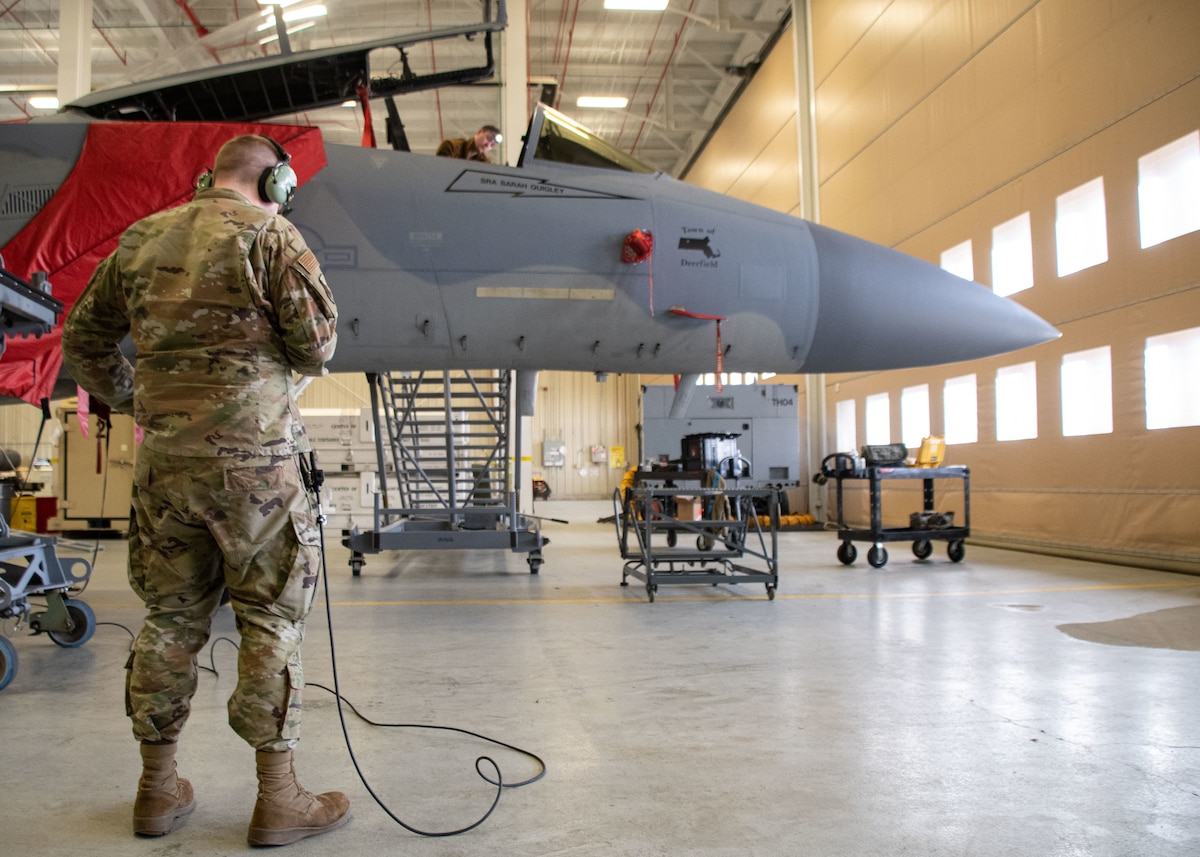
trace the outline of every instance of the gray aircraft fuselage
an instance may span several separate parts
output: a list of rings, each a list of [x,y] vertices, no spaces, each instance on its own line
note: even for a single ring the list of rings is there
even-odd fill
[[[330,371],[366,372],[460,368],[690,374],[715,371],[718,318],[724,370],[816,373],[895,369],[980,358],[1048,341],[1059,332],[1018,304],[922,260],[836,231],[656,174],[565,164],[525,155],[519,168],[410,153],[326,144],[327,165],[297,191],[292,219],[319,258],[339,307],[339,343]],[[0,178],[6,191],[25,182],[62,183],[80,149],[81,124],[0,125]],[[650,256],[639,262],[623,261],[623,243],[635,229],[654,236]],[[0,244],[7,242],[22,224],[10,222]]]

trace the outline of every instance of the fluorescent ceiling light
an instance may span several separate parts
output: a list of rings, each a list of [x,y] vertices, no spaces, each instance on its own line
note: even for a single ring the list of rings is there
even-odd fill
[[[289,27],[285,30],[289,36],[299,32],[315,26],[315,21],[310,21],[293,27]],[[277,40],[279,38],[277,33],[276,33],[259,40],[259,45],[265,45]]]
[[[35,96],[30,98],[29,105],[37,109],[57,109],[59,106],[59,98],[52,96]]]
[[[298,0],[258,0],[260,6],[273,6],[286,7],[300,1]]]
[[[327,8],[323,5],[315,5],[297,9],[290,10],[283,13],[283,17],[284,21],[289,23],[294,21],[325,16],[327,15]]]
[[[624,97],[610,96],[579,96],[576,103],[578,107],[591,108],[622,109],[626,107],[628,103],[628,99]]]
[[[314,5],[283,12],[283,19],[285,23],[325,16],[327,15],[327,7],[323,5]],[[265,21],[256,28],[259,32],[275,26],[274,13],[270,8],[261,13]]]
[[[605,0],[604,4],[604,8],[612,10],[655,11],[664,11],[668,5],[668,0]]]

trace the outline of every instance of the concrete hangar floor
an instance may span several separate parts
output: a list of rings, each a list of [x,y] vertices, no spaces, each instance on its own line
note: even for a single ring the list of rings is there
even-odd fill
[[[652,604],[643,586],[619,587],[622,565],[607,503],[539,502],[537,513],[571,522],[546,525],[545,566],[532,576],[522,554],[447,552],[374,554],[355,578],[336,539],[328,545],[329,595],[341,691],[360,712],[378,722],[453,726],[530,750],[547,763],[542,780],[504,792],[492,817],[465,835],[427,840],[400,827],[374,802],[350,765],[334,696],[310,685],[333,686],[325,597],[319,594],[305,642],[306,709],[296,768],[308,789],[347,791],[354,818],[339,831],[289,846],[291,854],[552,855],[607,857],[614,855],[1093,855],[1196,855],[1200,845],[1200,578],[969,546],[963,563],[950,563],[941,549],[923,563],[895,544],[887,567],[840,564],[831,532],[783,533],[778,596],[770,602],[762,586],[665,586]],[[235,682],[235,649],[224,641],[205,651],[194,711],[179,751],[181,771],[197,789],[197,810],[166,838],[138,840],[130,832],[131,804],[140,767],[121,701],[129,636],[115,625],[98,624],[91,640],[75,650],[14,632],[21,668],[0,699],[5,734],[0,814],[6,853],[26,855],[223,855],[242,852],[255,793],[253,755],[225,724],[225,702]],[[459,733],[369,726],[345,711],[355,756],[375,793],[406,823],[431,832],[462,828],[485,813],[495,792],[475,771],[476,756],[494,757],[508,783],[537,774],[530,759]],[[99,622],[138,627],[142,610],[124,581],[125,543],[104,540],[85,596]],[[222,607],[213,636],[237,640],[230,609]]]

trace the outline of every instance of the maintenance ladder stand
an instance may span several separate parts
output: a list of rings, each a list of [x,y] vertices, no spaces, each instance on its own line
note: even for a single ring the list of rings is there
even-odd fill
[[[520,439],[519,418],[516,424],[516,458],[510,448],[512,373],[504,370],[484,373],[457,371],[367,374],[374,417],[379,491],[375,496],[373,529],[361,533],[355,526],[344,543],[351,549],[350,565],[354,576],[359,576],[367,554],[390,550],[506,549],[526,553],[531,572],[537,574],[542,562],[542,539],[537,519],[518,512],[516,491],[509,487],[520,483],[519,460],[514,473],[511,462],[519,458]],[[389,472],[395,479],[394,491],[389,485]],[[400,505],[391,507],[392,493]]]

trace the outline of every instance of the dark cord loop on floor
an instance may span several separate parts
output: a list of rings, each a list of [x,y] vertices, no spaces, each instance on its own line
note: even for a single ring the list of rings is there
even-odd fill
[[[323,530],[321,535],[322,573],[326,615],[329,633],[333,688],[308,681],[305,686],[326,691],[335,697],[341,727],[346,747],[356,772],[364,787],[377,804],[393,821],[410,832],[427,837],[447,837],[467,832],[479,826],[490,817],[498,804],[504,789],[518,788],[538,781],[546,775],[546,763],[534,753],[496,739],[465,729],[449,726],[413,723],[386,723],[374,721],[364,715],[347,699],[341,695],[334,638],[325,553],[324,535]],[[369,725],[381,728],[423,729],[453,732],[472,737],[514,752],[533,761],[538,766],[538,773],[529,779],[513,783],[504,783],[498,763],[488,755],[479,756],[475,761],[475,770],[485,782],[496,788],[495,796],[486,812],[472,824],[458,829],[446,831],[425,831],[406,823],[389,808],[370,785],[357,760],[348,731],[344,708],[348,708],[358,718]],[[223,636],[214,639],[209,650],[209,667],[200,666],[217,676],[214,651],[218,643],[223,641],[238,649],[238,644],[229,638]],[[483,770],[485,762],[495,772],[491,776]]]

